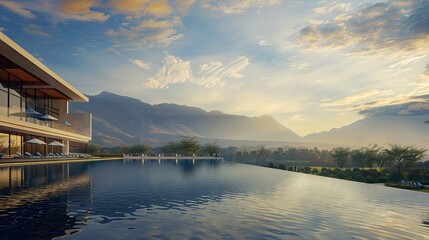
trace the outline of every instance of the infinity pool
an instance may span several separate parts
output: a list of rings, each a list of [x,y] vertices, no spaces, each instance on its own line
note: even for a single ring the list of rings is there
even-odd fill
[[[70,163],[0,168],[0,239],[230,239],[429,239],[429,194],[341,180],[239,164],[220,163],[216,161],[153,161],[121,160],[78,163]]]

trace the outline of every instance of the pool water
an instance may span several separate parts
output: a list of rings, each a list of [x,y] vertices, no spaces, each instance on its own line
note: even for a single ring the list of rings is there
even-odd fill
[[[424,193],[322,177],[254,166],[214,161],[160,161],[119,160],[76,163],[68,163],[0,168],[0,239],[429,239],[429,194]]]

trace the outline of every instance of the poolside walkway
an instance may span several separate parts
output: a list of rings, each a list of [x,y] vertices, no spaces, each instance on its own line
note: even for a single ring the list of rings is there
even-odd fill
[[[33,165],[42,164],[64,163],[73,162],[81,162],[96,161],[117,160],[124,159],[121,157],[110,157],[106,158],[101,157],[83,158],[72,158],[62,157],[60,158],[6,158],[0,159],[0,167],[9,166]]]

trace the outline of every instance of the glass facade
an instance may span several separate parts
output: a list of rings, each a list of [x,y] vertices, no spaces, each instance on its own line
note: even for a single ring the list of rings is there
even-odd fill
[[[25,88],[24,81],[3,70],[0,69],[0,116],[4,116],[14,118],[25,120],[29,120],[30,118],[24,114],[25,110],[31,108],[43,115],[50,115],[56,118],[59,118],[59,110],[53,106],[56,100],[39,89],[29,88]],[[30,121],[34,122],[34,119],[30,120]]]
[[[22,154],[23,152],[23,141],[22,134],[0,132],[0,152],[3,153],[3,157],[13,157],[17,155],[18,154]]]
[[[3,155],[4,157],[9,156],[9,134],[4,133],[0,133],[0,152],[4,154]]]
[[[61,139],[44,137],[17,133],[0,132],[0,151],[3,155],[4,158],[9,158],[18,157],[18,155],[24,155],[27,153],[34,155],[38,152],[45,156],[51,153],[63,153],[65,149],[61,146],[51,146],[48,144],[56,141],[61,143],[65,143]],[[86,148],[87,144],[70,142],[73,147],[71,148],[77,153],[83,153],[85,148]],[[43,144],[25,143],[28,141],[35,138],[38,139],[46,143],[47,144]]]
[[[68,101],[72,99],[78,101],[87,100],[84,96],[66,84],[64,84],[54,76],[39,75],[40,71],[44,71],[38,64],[33,62],[20,50],[12,49],[6,41],[0,35],[0,43],[4,43],[0,46],[0,151],[2,157],[16,157],[23,155],[27,152],[32,155],[39,153],[46,156],[50,153],[57,153],[68,152],[69,148],[68,140],[72,139],[78,141],[86,142],[91,138],[92,126],[92,117],[90,113],[68,113]],[[27,143],[27,141],[34,138],[38,139],[48,144],[37,144]],[[57,141],[65,144],[65,147],[47,145],[53,141]],[[29,64],[25,69],[21,67],[25,63]],[[46,76],[48,79],[41,79],[41,76]],[[49,139],[47,136],[55,137]],[[15,61],[23,61],[18,63]]]
[[[66,99],[59,99],[51,96],[45,93],[43,88],[39,90],[30,84],[16,77],[5,70],[0,69],[0,116],[11,118],[45,126],[85,136],[91,136],[91,117],[89,113],[76,113],[70,114],[66,113]],[[49,115],[59,120],[57,121],[52,121],[41,119],[39,118],[44,115]],[[28,114],[28,111],[32,111],[33,110],[41,114],[38,116]],[[69,125],[62,124],[62,122],[67,121]],[[63,109],[61,116],[59,108]]]

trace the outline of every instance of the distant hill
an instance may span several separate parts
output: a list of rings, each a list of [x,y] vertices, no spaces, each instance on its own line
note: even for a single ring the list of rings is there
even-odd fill
[[[215,139],[247,140],[262,141],[299,141],[301,137],[279,123],[272,116],[266,115],[259,117],[250,117],[237,115],[225,114],[219,111],[214,111],[208,112],[199,108],[173,104],[165,104],[151,105],[136,99],[115,94],[108,92],[103,92],[98,95],[93,96],[89,96],[89,103],[70,103],[70,112],[91,112],[93,115],[93,143],[106,146],[130,145],[143,142],[148,143],[155,143],[171,141],[176,139],[182,135],[197,136],[202,138]]]
[[[429,119],[429,116],[423,116],[392,115],[388,116],[374,116],[358,121],[346,126],[328,131],[307,135],[302,140],[306,142],[319,142],[333,144],[345,144],[357,146],[365,146],[376,143],[380,145],[387,146],[390,144],[413,145],[424,148],[429,149],[429,125],[424,123],[425,120]]]

